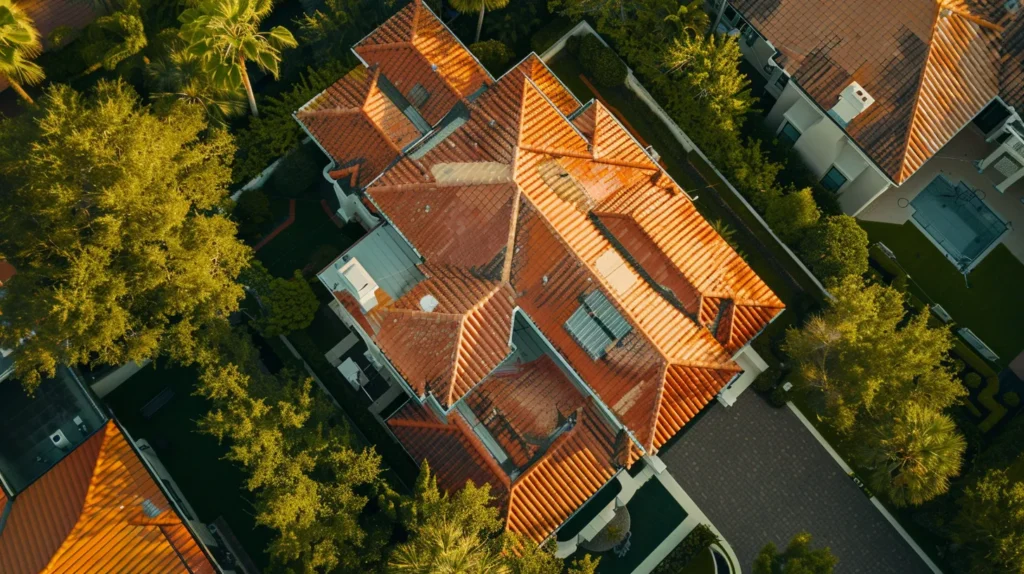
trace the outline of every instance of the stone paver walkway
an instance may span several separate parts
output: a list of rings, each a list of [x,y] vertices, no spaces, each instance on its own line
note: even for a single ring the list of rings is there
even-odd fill
[[[788,408],[775,409],[760,397],[748,391],[730,409],[716,404],[673,444],[658,454],[671,473],[733,546],[744,572],[750,572],[756,553],[770,540],[781,548],[798,532],[805,530],[812,534],[814,546],[829,546],[838,558],[837,574],[928,573],[929,569],[883,517]]]

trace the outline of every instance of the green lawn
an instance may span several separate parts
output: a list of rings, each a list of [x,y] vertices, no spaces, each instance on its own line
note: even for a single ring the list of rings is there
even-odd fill
[[[218,444],[215,438],[197,432],[196,421],[209,409],[207,400],[193,393],[197,373],[191,368],[158,368],[150,365],[102,400],[110,406],[117,418],[134,438],[149,441],[191,505],[204,523],[212,522],[221,515],[257,566],[266,567],[267,560],[264,550],[271,540],[272,532],[264,527],[257,527],[254,522],[251,495],[243,488],[244,474],[238,466],[221,458],[227,453],[227,447]],[[171,388],[175,393],[173,398],[147,421],[138,411],[150,400],[166,388]]]
[[[953,317],[958,327],[968,327],[1000,356],[1000,363],[1003,367],[1024,349],[1024,298],[1021,294],[1021,287],[1024,283],[1024,264],[1015,258],[1005,246],[999,244],[967,277],[967,281],[930,241],[910,222],[900,225],[860,221],[861,226],[867,231],[872,242],[881,241],[895,253],[897,260],[911,276],[910,288],[925,302],[941,304]]]

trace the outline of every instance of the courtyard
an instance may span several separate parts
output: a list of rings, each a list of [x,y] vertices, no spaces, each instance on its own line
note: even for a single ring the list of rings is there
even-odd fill
[[[732,545],[744,570],[748,572],[758,551],[769,541],[783,548],[793,535],[805,530],[811,533],[815,546],[828,546],[838,559],[836,574],[926,573],[929,569],[788,408],[776,409],[752,392],[742,395],[733,407],[711,406],[702,418],[658,454],[672,474]]]

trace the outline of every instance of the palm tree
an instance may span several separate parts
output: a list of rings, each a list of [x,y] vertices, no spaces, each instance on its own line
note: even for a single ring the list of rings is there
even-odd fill
[[[443,519],[431,522],[419,528],[411,541],[396,547],[390,560],[390,571],[414,574],[508,574],[509,570],[498,554],[494,552],[474,534],[465,532],[458,524]]]
[[[510,0],[451,0],[450,3],[452,7],[460,13],[470,14],[478,11],[478,19],[474,43],[479,42],[485,13],[488,10],[494,11],[506,7]]]
[[[34,102],[21,85],[36,85],[43,81],[45,74],[42,68],[30,60],[41,52],[42,48],[38,32],[31,18],[11,0],[0,0],[0,79],[5,79],[21,98],[30,104]]]
[[[179,18],[183,25],[181,31],[182,36],[188,44],[188,50],[197,56],[213,84],[226,87],[244,85],[252,115],[258,116],[255,98],[246,68],[246,62],[252,60],[263,70],[277,78],[282,48],[295,47],[297,43],[291,32],[282,26],[277,26],[266,32],[260,31],[260,23],[272,10],[272,0],[201,0],[196,6],[183,12]]]
[[[88,42],[82,51],[83,58],[92,64],[82,74],[83,76],[94,72],[101,68],[112,70],[120,63],[142,52],[147,47],[148,42],[141,16],[141,7],[138,0],[129,0],[125,5],[124,9],[99,18],[88,27],[86,34]]]
[[[206,109],[209,121],[217,125],[223,125],[228,117],[244,113],[246,109],[245,95],[241,86],[228,87],[211,85],[207,76],[202,74],[199,58],[187,50],[184,40],[180,38],[175,29],[162,32],[156,43],[163,46],[163,55],[158,57],[146,68],[147,86],[151,93],[151,97],[159,107],[168,105],[175,101],[183,101],[202,106]]]
[[[889,422],[875,426],[866,432],[858,456],[864,464],[873,470],[867,479],[872,488],[885,492],[896,506],[918,505],[946,492],[949,487],[949,479],[959,474],[966,443],[950,416],[909,402],[903,411]]]

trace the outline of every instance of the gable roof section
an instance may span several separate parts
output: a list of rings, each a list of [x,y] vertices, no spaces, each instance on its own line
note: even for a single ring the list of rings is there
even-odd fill
[[[1021,78],[1024,48],[1019,22],[1015,22],[1000,2],[985,0],[907,0],[880,3],[869,0],[731,0],[736,9],[781,52],[775,59],[822,108],[829,109],[837,102],[840,91],[856,80],[875,98],[875,103],[851,121],[845,130],[892,180],[902,184],[996,96],[1001,95],[1012,105],[1020,105],[1024,91],[1014,79]]]
[[[0,537],[0,571],[12,574],[29,574],[55,572],[102,572],[125,571],[211,573],[215,570],[116,425],[111,421],[8,503],[11,510]],[[163,512],[151,518],[143,511],[142,503],[147,500]]]
[[[352,181],[359,187],[365,186],[399,157],[404,147],[420,137],[420,132],[398,107],[386,97],[378,86],[381,70],[361,68],[354,69],[296,112],[296,118],[330,155],[339,171],[356,168]]]
[[[460,99],[468,97],[482,87],[492,83],[491,77],[472,55],[420,0],[414,0],[356,45],[353,50],[370,66],[379,66],[391,82],[417,109],[431,125],[436,125]]]

